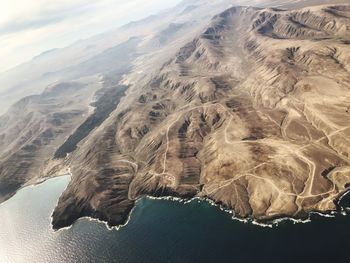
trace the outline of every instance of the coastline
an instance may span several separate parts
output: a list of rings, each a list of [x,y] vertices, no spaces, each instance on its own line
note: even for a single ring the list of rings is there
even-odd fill
[[[23,185],[18,189],[14,192],[7,198],[1,202],[0,203],[0,207],[16,195],[22,190],[26,188],[34,188],[52,179],[54,179],[62,177],[68,177],[68,175],[71,181],[72,175],[71,171],[66,174],[59,174],[48,177],[38,178],[41,179],[36,181],[36,182],[29,181]],[[66,188],[62,191],[62,192],[67,189],[68,184],[67,184]]]
[[[134,206],[128,214],[126,221],[120,224],[116,225],[111,225],[110,222],[104,220],[100,218],[91,216],[83,216],[72,222],[69,226],[53,230],[58,231],[72,228],[74,223],[80,220],[85,220],[97,222],[105,225],[107,229],[111,231],[115,230],[117,231],[124,227],[128,225],[130,221],[134,211],[137,205],[142,199],[157,200],[162,200],[174,202],[185,205],[192,202],[206,202],[212,206],[219,208],[219,210],[230,215],[232,220],[240,222],[246,224],[252,224],[260,227],[267,228],[272,228],[279,227],[279,224],[287,222],[291,222],[293,224],[303,224],[312,223],[312,216],[315,215],[320,217],[329,218],[334,218],[337,216],[346,216],[348,209],[341,207],[338,203],[346,196],[350,193],[350,188],[336,200],[337,206],[339,206],[339,210],[328,211],[324,212],[316,211],[311,211],[307,213],[305,217],[294,217],[282,215],[277,215],[275,218],[263,220],[259,220],[251,216],[246,218],[241,218],[236,216],[233,210],[227,208],[219,204],[208,198],[198,197],[198,196],[188,199],[177,197],[168,196],[158,197],[148,196],[150,195],[143,196],[137,199]],[[52,221],[52,214],[51,219]]]
[[[350,194],[350,188],[335,200],[338,210],[324,212],[316,211],[308,212],[306,216],[301,218],[280,215],[273,219],[261,220],[252,217],[242,218],[236,216],[234,211],[208,198],[196,196],[192,198],[184,198],[169,196],[156,197],[147,195],[141,197],[136,200],[134,205],[129,213],[125,213],[126,220],[120,224],[113,225],[109,222],[98,217],[87,215],[80,217],[72,222],[67,226],[56,229],[53,226],[53,213],[58,203],[58,198],[50,216],[50,225],[55,232],[71,229],[76,222],[83,220],[91,222],[96,222],[100,224],[104,224],[107,230],[112,231],[118,231],[127,226],[130,222],[138,203],[144,199],[155,200],[161,200],[173,202],[184,205],[194,202],[200,203],[204,202],[219,209],[221,211],[229,215],[233,221],[238,221],[245,224],[250,224],[265,228],[276,228],[282,223],[289,222],[293,224],[303,224],[312,223],[312,216],[316,215],[317,216],[327,218],[334,218],[337,216],[345,216],[349,214],[350,209],[346,207],[341,207],[340,202]],[[71,172],[67,174],[44,178],[36,183],[24,186],[15,193],[27,187],[36,187],[52,179],[55,179],[61,177],[69,177],[70,182],[72,176]],[[67,189],[69,182],[68,182],[61,194]],[[6,199],[0,206],[6,202]]]
[[[58,203],[59,199],[57,200],[56,204],[51,213],[50,217],[52,229],[56,231],[66,230],[72,228],[75,223],[80,220],[85,220],[97,222],[105,225],[108,230],[115,230],[117,231],[128,225],[135,209],[137,205],[142,199],[157,200],[162,200],[174,202],[185,205],[192,202],[206,202],[212,206],[217,207],[221,211],[231,215],[231,219],[246,224],[251,224],[266,228],[271,228],[278,227],[280,223],[289,222],[296,224],[301,224],[312,223],[312,216],[315,215],[327,218],[333,218],[339,215],[345,216],[350,209],[340,205],[340,203],[346,196],[350,195],[350,189],[349,189],[343,193],[334,201],[338,209],[324,212],[318,211],[311,211],[302,217],[294,217],[283,215],[277,215],[272,218],[261,220],[255,218],[251,216],[244,218],[237,216],[233,210],[226,207],[221,204],[219,204],[209,198],[196,196],[192,198],[185,198],[170,196],[164,196],[156,197],[148,195],[142,196],[136,199],[135,203],[129,213],[125,213],[125,222],[118,224],[112,224],[106,220],[98,216],[88,215],[81,216],[75,220],[72,220],[68,226],[56,228],[53,227],[53,213]],[[54,176],[42,178],[35,183],[24,185],[9,198],[0,204],[0,206],[18,193],[18,192],[27,187],[35,187],[44,183],[49,180],[61,177],[69,177],[71,181],[72,175],[70,171],[66,174],[62,174]],[[67,185],[60,195],[67,189],[69,183],[68,181]]]
[[[288,258],[287,262],[291,262],[305,253],[316,254],[322,244],[329,249],[326,255],[322,254],[321,259],[326,256],[329,258],[337,252],[346,252],[343,246],[341,251],[337,247],[345,242],[349,236],[345,230],[349,225],[348,216],[336,216],[336,218],[322,218],[318,216],[312,216],[312,224],[304,224],[300,221],[276,224],[266,228],[253,222],[237,219],[232,212],[221,207],[211,201],[200,198],[193,198],[189,200],[167,197],[142,197],[130,214],[129,219],[124,226],[111,227],[105,222],[87,217],[81,218],[74,224],[66,228],[55,231],[51,227],[50,216],[53,208],[62,191],[68,182],[69,177],[64,177],[51,180],[34,188],[30,187],[21,192],[5,207],[12,215],[8,224],[14,224],[17,240],[36,240],[36,243],[28,242],[22,247],[16,242],[6,245],[13,235],[13,230],[7,228],[3,229],[2,248],[7,250],[1,255],[11,259],[16,259],[16,255],[26,258],[35,259],[35,262],[46,262],[47,258],[51,258],[53,262],[68,262],[72,259],[88,262],[101,260],[101,254],[104,261],[133,262],[165,262],[169,254],[169,247],[173,248],[175,252],[181,256],[177,262],[199,262],[214,261],[225,262],[224,258],[230,258],[232,251],[236,251],[239,259],[247,258],[250,263],[260,258],[261,262],[269,262],[269,255],[275,251],[282,252],[275,257],[286,254],[300,237],[301,243],[296,244],[293,258]],[[244,249],[257,251],[255,255],[248,255],[244,253]],[[342,204],[348,206],[349,195]],[[2,218],[6,218],[6,210],[2,210]],[[194,250],[188,251],[189,247],[195,244]],[[271,246],[271,242],[276,242],[275,246]],[[304,233],[302,238],[299,233]]]

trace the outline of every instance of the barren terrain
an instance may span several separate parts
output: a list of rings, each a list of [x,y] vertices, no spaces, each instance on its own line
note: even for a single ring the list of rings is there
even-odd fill
[[[0,145],[3,149],[0,158],[0,200],[7,198],[24,183],[38,178],[32,174],[41,169],[38,177],[49,176],[68,169],[72,172],[72,180],[60,199],[53,215],[53,227],[58,228],[68,226],[81,216],[90,216],[104,220],[113,226],[125,223],[136,200],[145,195],[189,198],[196,197],[208,198],[234,212],[236,217],[265,221],[282,217],[306,218],[311,211],[326,213],[337,210],[337,199],[350,188],[350,5],[338,4],[289,9],[253,7],[232,7],[217,15],[204,26],[187,22],[185,17],[152,35],[137,41],[137,50],[127,51],[133,54],[123,60],[128,66],[125,72],[118,71],[112,79],[105,77],[101,81],[90,80],[89,84],[68,84],[61,91],[58,87],[59,96],[52,97],[53,89],[20,102],[22,111],[30,111],[33,116],[23,116],[23,121],[13,121],[18,105],[2,117],[0,124]],[[25,131],[29,125],[37,125],[36,133],[13,137],[18,130]],[[65,117],[53,120],[48,112],[55,110]],[[76,90],[81,104],[75,99],[67,106]],[[89,110],[88,104],[94,95],[95,101]],[[196,7],[180,11],[182,16]],[[5,123],[17,123],[11,129]],[[26,143],[15,140],[26,137]],[[184,36],[181,30],[192,31]],[[36,117],[39,111],[46,117]]]

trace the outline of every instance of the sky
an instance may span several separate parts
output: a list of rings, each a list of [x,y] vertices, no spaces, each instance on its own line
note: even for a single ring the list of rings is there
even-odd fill
[[[17,65],[29,60],[35,56],[47,50],[64,47],[77,41],[111,29],[116,28],[131,21],[135,21],[176,5],[181,0],[0,0],[0,72],[3,72]]]

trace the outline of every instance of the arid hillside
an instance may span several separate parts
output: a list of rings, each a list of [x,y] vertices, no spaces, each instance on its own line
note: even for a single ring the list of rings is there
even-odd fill
[[[123,79],[132,86],[116,110],[65,162],[72,168],[73,180],[61,199],[53,215],[55,228],[67,225],[82,215],[91,215],[107,221],[112,225],[124,223],[136,199],[144,195],[159,196],[174,196],[188,198],[196,196],[206,197],[234,211],[238,218],[252,217],[261,221],[286,216],[304,218],[311,211],[328,212],[337,209],[336,200],[350,185],[350,115],[349,111],[350,91],[350,6],[320,6],[296,10],[264,9],[249,7],[234,7],[216,16],[206,30],[179,50],[175,56],[162,65],[144,85]]]
[[[112,226],[125,224],[136,200],[145,195],[157,197],[168,196],[186,198],[198,197],[207,198],[233,211],[238,218],[251,218],[263,222],[282,217],[305,218],[313,211],[324,213],[340,210],[336,202],[350,187],[350,5],[340,4],[305,7],[305,1],[296,1],[273,8],[257,7],[240,6],[227,8],[227,3],[204,5],[199,1],[191,1],[189,5],[176,7],[171,19],[169,14],[129,24],[117,32],[135,31],[135,36],[125,33],[125,39],[116,45],[81,62],[46,74],[46,78],[64,76],[64,81],[51,85],[41,94],[24,98],[11,107],[0,119],[0,202],[6,200],[25,184],[33,183],[70,171],[73,179],[60,198],[53,215],[53,225],[56,229],[70,225],[80,217],[89,216],[106,221]],[[147,25],[153,29],[145,32]],[[206,14],[219,13],[213,17]]]

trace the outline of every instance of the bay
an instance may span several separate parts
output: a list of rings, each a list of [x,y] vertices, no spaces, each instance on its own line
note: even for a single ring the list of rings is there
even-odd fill
[[[60,195],[67,185],[70,178],[65,176],[51,179],[37,186],[23,188],[14,197],[0,205],[0,262],[12,263],[25,262],[121,262],[146,262],[254,262],[323,262],[348,261],[350,246],[350,216],[337,215],[333,218],[325,218],[313,214],[311,223],[299,224],[284,222],[273,228],[266,228],[249,223],[232,220],[232,215],[205,201],[194,200],[186,204],[170,200],[158,200],[143,198],[138,202],[127,225],[119,229],[109,230],[105,224],[85,218],[79,220],[70,228],[53,232],[51,225],[51,215]],[[348,196],[342,200],[342,205],[349,206],[350,199]]]

